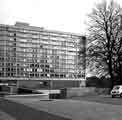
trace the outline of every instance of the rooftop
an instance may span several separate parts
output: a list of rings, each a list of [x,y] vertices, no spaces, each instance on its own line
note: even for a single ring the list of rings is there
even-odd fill
[[[54,30],[48,30],[43,27],[32,26],[28,23],[22,22],[18,22],[18,21],[14,24],[16,25],[8,25],[0,24],[2,26],[10,27],[17,28],[21,28],[30,30],[31,29],[35,31],[42,31],[54,33],[61,34],[71,35],[78,36],[84,36],[82,35],[77,33],[67,32],[60,31]]]

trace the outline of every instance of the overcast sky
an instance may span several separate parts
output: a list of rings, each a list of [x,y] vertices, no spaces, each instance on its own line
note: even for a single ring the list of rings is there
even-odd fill
[[[91,12],[91,11],[94,6],[94,4],[99,2],[103,0],[0,0],[0,24],[9,24],[13,25],[16,21],[27,22],[34,26],[43,27],[47,29],[70,32],[76,33],[85,34],[86,30],[86,24],[84,24],[87,19],[87,14]],[[121,5],[122,5],[122,0],[114,0]],[[108,1],[110,0],[106,0]]]

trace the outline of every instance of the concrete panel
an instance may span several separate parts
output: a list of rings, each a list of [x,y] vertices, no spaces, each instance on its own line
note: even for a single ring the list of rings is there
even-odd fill
[[[90,93],[90,94],[95,92],[95,88],[88,88],[84,87],[80,87],[78,88],[69,88],[63,89],[62,88],[61,93],[64,98],[70,98],[76,96],[82,96]]]
[[[75,81],[71,80],[44,80],[46,81],[39,80],[41,81],[37,80],[39,81],[33,80],[26,80],[28,81],[22,80],[24,81],[18,81],[18,86],[20,87],[24,87],[32,89],[56,89],[67,88],[76,87],[80,87],[80,85],[81,81],[77,81],[73,80]],[[43,84],[40,84],[41,83]]]

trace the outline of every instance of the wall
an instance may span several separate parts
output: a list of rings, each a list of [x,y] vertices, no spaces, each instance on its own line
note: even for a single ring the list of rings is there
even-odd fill
[[[58,89],[65,88],[78,87],[80,86],[80,82],[78,81],[72,81],[66,80],[62,81],[64,80],[59,81],[61,80],[56,80],[57,81],[53,81],[52,85],[54,90],[55,89]]]
[[[95,88],[88,88],[84,87],[81,87],[77,88],[68,88],[61,91],[65,94],[66,99],[67,98],[70,98],[76,96],[81,96],[89,94],[95,94]]]
[[[32,81],[28,80],[26,81],[22,80],[24,81],[18,81],[18,86],[21,87],[26,87],[32,89],[55,89],[68,88],[75,87],[79,87],[81,82],[79,81],[77,81],[73,80],[75,81],[63,80],[55,80],[51,81],[49,80],[45,81],[41,81],[31,80]],[[42,84],[39,83],[42,82],[46,82]]]

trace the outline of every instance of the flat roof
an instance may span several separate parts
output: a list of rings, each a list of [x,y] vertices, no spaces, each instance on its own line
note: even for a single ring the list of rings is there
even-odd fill
[[[50,33],[64,34],[69,35],[80,36],[81,36],[81,37],[86,35],[82,35],[78,33],[66,32],[54,30],[49,30],[42,27],[32,26],[29,25],[29,23],[20,22],[16,22],[15,25],[12,25],[0,24],[0,26],[12,27],[17,28],[21,28],[31,30],[41,32],[39,31],[52,32]]]

